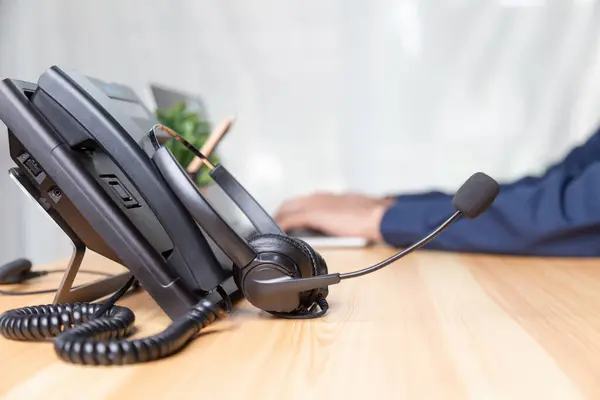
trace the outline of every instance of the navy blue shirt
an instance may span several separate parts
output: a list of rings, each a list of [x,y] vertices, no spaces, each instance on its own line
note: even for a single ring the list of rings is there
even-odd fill
[[[490,208],[476,219],[470,220],[462,218],[431,242],[426,248],[451,251],[530,255],[583,257],[600,256],[600,129],[586,143],[573,149],[562,161],[552,166],[541,176],[524,178],[511,183],[501,185],[500,193]],[[381,223],[381,232],[384,239],[390,245],[404,247],[421,239],[433,230],[454,212],[451,203],[453,195],[440,192],[399,195],[397,201],[385,213]]]

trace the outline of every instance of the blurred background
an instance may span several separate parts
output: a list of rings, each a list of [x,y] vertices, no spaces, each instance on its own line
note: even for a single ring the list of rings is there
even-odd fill
[[[503,182],[542,171],[591,134],[600,121],[600,2],[589,0],[501,0],[305,1],[285,2],[273,0],[238,1],[72,0],[0,0],[0,76],[35,81],[47,67],[55,64],[109,81],[130,85],[153,108],[149,85],[155,83],[185,91],[201,97],[213,125],[231,114],[238,119],[218,151],[222,161],[268,210],[273,212],[284,199],[317,190],[352,191],[379,195],[435,189],[453,191],[474,171],[483,171]],[[8,178],[9,159],[4,125],[0,127],[0,188],[2,192],[0,262],[26,255],[38,264],[69,256],[71,250],[65,237]]]

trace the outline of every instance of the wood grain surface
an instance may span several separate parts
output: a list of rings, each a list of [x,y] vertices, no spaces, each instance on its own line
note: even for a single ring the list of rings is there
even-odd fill
[[[355,399],[374,398],[399,399],[552,399],[600,398],[600,260],[548,259],[441,253],[421,251],[375,274],[332,287],[330,291],[330,312],[323,319],[303,321],[274,319],[244,303],[227,319],[213,325],[178,355],[154,363],[122,367],[85,367],[66,364],[56,358],[51,343],[19,343],[0,338],[0,396],[5,399],[119,399],[123,398],[170,399]],[[170,321],[145,293],[138,292],[123,299],[120,304],[130,307],[136,314],[137,337],[163,330]],[[378,261],[394,252],[384,246],[368,249],[322,251],[331,271],[350,271]],[[0,297],[0,310],[50,302],[53,294],[34,296]],[[117,272],[121,267],[93,254],[85,258],[84,267]],[[60,276],[48,276],[14,290],[30,290],[56,286]]]

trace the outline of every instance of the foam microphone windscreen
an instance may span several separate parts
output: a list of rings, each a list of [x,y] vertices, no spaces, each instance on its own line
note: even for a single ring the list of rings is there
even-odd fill
[[[459,188],[454,197],[452,203],[455,209],[459,211],[466,217],[471,219],[477,217],[489,208],[497,196],[500,190],[500,186],[494,179],[483,173],[479,172],[473,175]]]

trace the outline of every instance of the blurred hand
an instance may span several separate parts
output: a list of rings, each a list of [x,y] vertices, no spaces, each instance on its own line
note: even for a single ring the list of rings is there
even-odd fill
[[[381,240],[380,225],[382,217],[386,210],[393,202],[393,198],[375,198],[357,194],[345,194],[339,195],[323,193],[319,193],[286,201],[275,215],[275,219],[285,232],[294,229],[310,229],[318,231],[330,236],[341,236],[360,237],[376,241]]]

